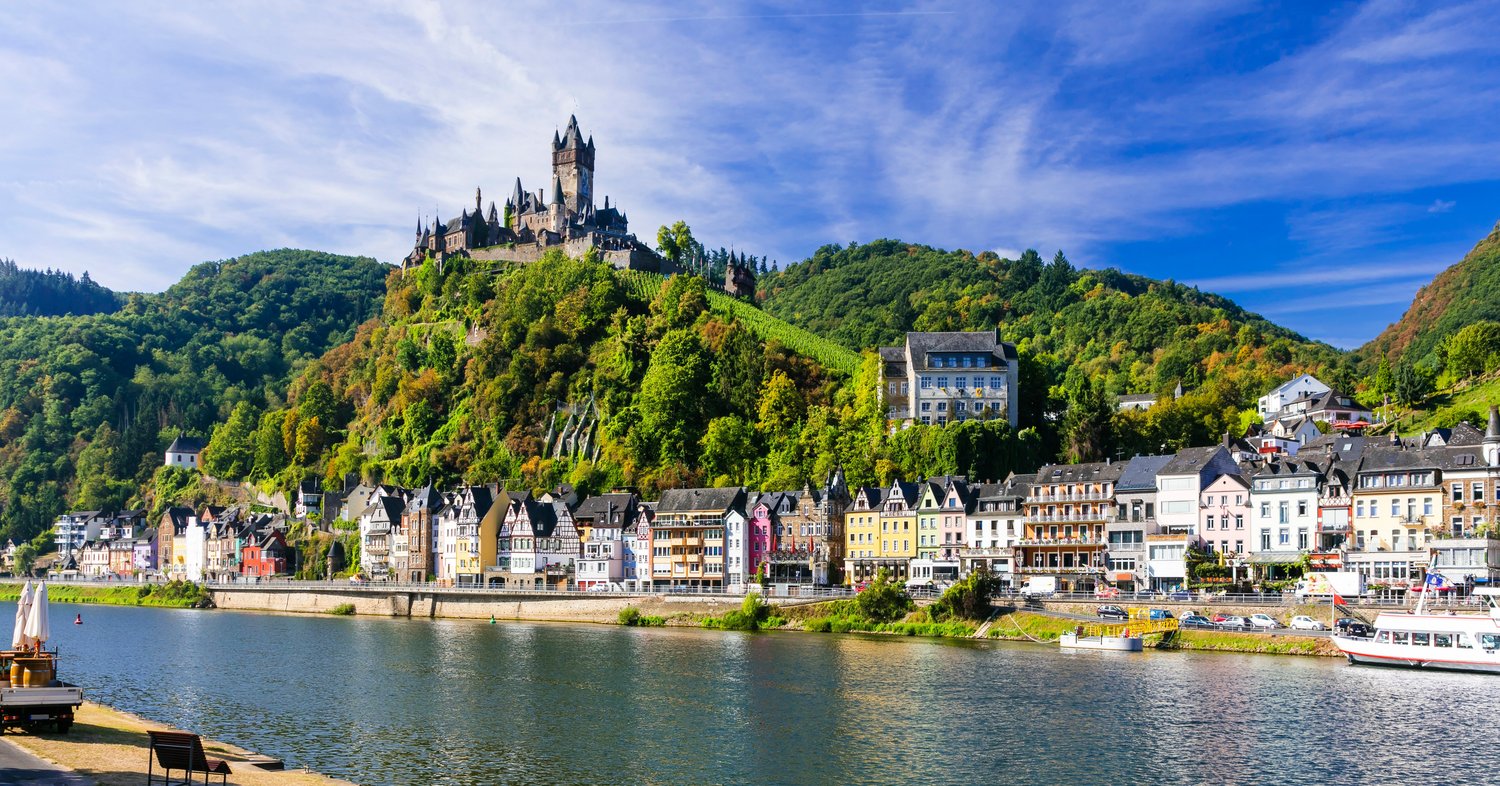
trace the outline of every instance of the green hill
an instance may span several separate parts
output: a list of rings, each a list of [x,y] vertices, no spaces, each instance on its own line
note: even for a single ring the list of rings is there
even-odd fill
[[[1376,338],[1356,351],[1356,355],[1372,366],[1383,357],[1394,365],[1400,362],[1419,363],[1435,369],[1443,363],[1442,341],[1468,325],[1482,321],[1500,321],[1500,222],[1461,260],[1437,275],[1432,281],[1417,292],[1412,304],[1399,321],[1389,326]]]
[[[92,314],[113,312],[122,304],[123,298],[118,294],[92,281],[86,272],[80,279],[62,271],[40,271],[20,268],[13,260],[0,259],[0,317],[17,316],[54,316]]]
[[[180,282],[161,294],[132,294],[118,310],[100,315],[0,318],[0,539],[23,541],[45,529],[64,508],[115,508],[138,499],[161,462],[162,451],[178,431],[205,435],[241,401],[257,408],[280,402],[294,376],[304,365],[352,337],[355,327],[378,311],[389,267],[374,260],[283,249],[194,266]]]

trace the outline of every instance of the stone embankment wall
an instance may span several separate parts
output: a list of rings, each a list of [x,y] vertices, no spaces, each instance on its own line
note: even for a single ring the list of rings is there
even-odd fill
[[[731,596],[720,598],[661,596],[550,594],[492,594],[396,589],[386,592],[368,589],[324,590],[259,588],[212,588],[211,593],[218,609],[304,613],[325,613],[342,604],[353,604],[356,614],[378,616],[556,621],[615,623],[621,610],[634,605],[643,615],[668,617],[678,614],[721,614],[739,607],[741,599]]]

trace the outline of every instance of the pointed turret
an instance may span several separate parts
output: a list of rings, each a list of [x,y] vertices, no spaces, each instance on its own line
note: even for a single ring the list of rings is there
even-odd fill
[[[554,139],[552,143],[552,147],[554,151],[561,149],[562,147],[561,137],[557,131],[554,131]]]
[[[553,176],[552,193],[550,198],[547,204],[564,204],[564,197],[560,178]]]
[[[521,180],[517,176],[515,183],[514,190],[511,199],[511,203],[517,211],[522,207],[523,191]]]
[[[1483,441],[1482,449],[1486,463],[1490,466],[1500,466],[1500,407],[1492,405],[1489,410],[1488,426]]]

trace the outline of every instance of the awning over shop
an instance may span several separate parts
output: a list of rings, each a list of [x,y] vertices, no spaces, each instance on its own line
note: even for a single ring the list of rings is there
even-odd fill
[[[1117,582],[1122,581],[1133,581],[1135,578],[1135,573],[1128,571],[1120,571],[1112,573],[1112,580]]]
[[[1250,563],[1255,564],[1289,564],[1297,562],[1302,554],[1297,551],[1262,551],[1250,554]]]

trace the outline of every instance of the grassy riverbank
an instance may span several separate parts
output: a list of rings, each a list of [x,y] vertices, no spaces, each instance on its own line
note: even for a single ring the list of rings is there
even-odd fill
[[[1340,656],[1340,652],[1327,637],[1185,629],[1169,635],[1146,635],[1145,646],[1161,650],[1233,652],[1260,654],[1319,656]],[[988,638],[1053,642],[1062,634],[1073,631],[1081,621],[1024,612],[1016,612],[997,618],[987,633]]]
[[[201,586],[190,582],[173,582],[163,584],[133,584],[90,586],[62,585],[48,584],[48,598],[50,602],[179,608],[193,608],[212,607],[211,597]],[[0,584],[0,600],[18,600],[23,584]]]
[[[91,778],[99,786],[137,786],[144,782],[147,771],[148,745],[147,730],[166,729],[170,727],[87,701],[78,711],[74,725],[66,736],[48,732],[32,734],[7,734],[5,738],[39,756]],[[233,772],[227,782],[232,786],[354,786],[352,783],[305,771],[264,771],[246,762],[253,753],[232,745],[204,739],[203,744],[207,755],[228,761]]]

